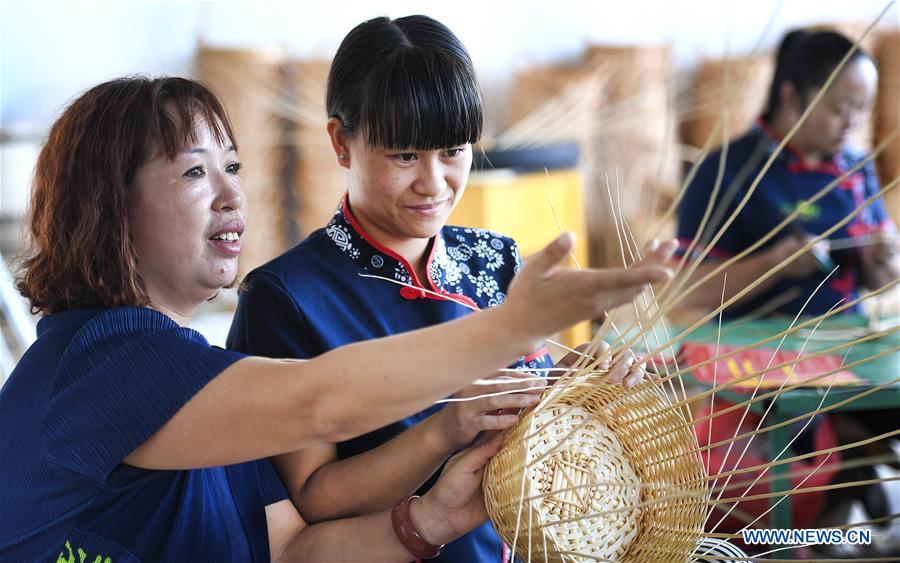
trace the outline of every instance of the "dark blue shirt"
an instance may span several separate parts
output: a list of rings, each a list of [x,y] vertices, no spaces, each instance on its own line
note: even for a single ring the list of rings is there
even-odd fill
[[[38,338],[24,355],[0,393],[0,561],[50,561],[116,563],[175,561],[269,561],[265,506],[288,497],[269,460],[198,470],[149,471],[124,464],[123,460],[167,422],[205,384],[244,355],[210,346],[198,332],[179,326],[163,314],[147,308],[126,307],[108,310],[86,309],[54,313],[38,322]]]
[[[305,241],[281,256],[251,272],[245,280],[227,344],[230,348],[253,354],[274,357],[310,358],[349,343],[397,334],[448,321],[503,302],[509,284],[520,265],[520,256],[513,240],[485,230],[447,226],[431,241],[427,265],[428,279],[421,281],[407,261],[369,236],[355,220],[345,200],[326,227],[313,232]],[[438,561],[495,562],[506,556],[507,550],[488,522],[447,546]],[[375,448],[438,411],[442,405],[436,405],[396,423],[337,445],[338,457],[343,459]],[[517,363],[515,367],[548,368],[553,364],[545,347]],[[360,276],[377,275],[406,285],[399,285],[386,280]],[[420,491],[419,495],[433,486],[434,476]]]
[[[760,248],[765,250],[784,237],[804,232],[819,235],[839,222],[880,190],[874,167],[870,161],[841,182],[816,203],[803,203],[865,158],[846,145],[838,154],[812,167],[789,144],[778,155],[735,220],[712,248],[707,258],[711,262],[724,260],[744,250],[760,239],[797,208],[803,209],[794,224],[787,227]],[[842,300],[846,302],[858,298],[860,283],[860,247],[832,251],[830,257],[839,268],[813,296],[814,290],[830,272],[828,265],[806,278],[797,280],[783,279],[756,297],[739,302],[725,311],[725,315],[732,318],[777,305],[770,311],[793,315],[799,312],[808,298],[812,297],[803,314],[820,315]],[[689,258],[693,259],[701,252],[742,200],[760,171],[779,143],[779,139],[761,120],[745,135],[729,144],[722,182],[701,241]],[[719,168],[721,149],[707,156],[689,187],[679,209],[678,234],[682,255],[696,235],[711,197]],[[829,239],[860,238],[882,229],[890,230],[894,228],[886,212],[883,200],[879,198],[830,235]],[[858,305],[846,311],[860,312]]]

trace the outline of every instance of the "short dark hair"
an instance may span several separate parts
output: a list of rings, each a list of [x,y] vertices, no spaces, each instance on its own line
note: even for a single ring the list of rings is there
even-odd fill
[[[32,311],[48,314],[67,309],[94,307],[141,306],[149,303],[131,239],[128,210],[133,181],[140,166],[158,154],[149,154],[154,148],[171,160],[188,142],[196,142],[195,119],[204,118],[219,143],[235,142],[232,127],[221,103],[209,89],[196,81],[174,77],[152,78],[138,76],[120,78],[92,87],[70,104],[52,127],[37,160],[27,220],[30,240],[18,260],[21,268],[17,281],[18,290],[30,301]]]
[[[483,102],[477,78],[469,54],[455,35],[440,22],[422,15],[414,15],[393,20],[383,17],[365,21],[354,28],[343,40],[334,58],[328,80],[326,103],[328,115],[339,119],[348,133],[354,134],[361,129],[369,146],[429,150],[477,142],[481,135],[483,120]]]
[[[769,90],[769,95],[763,118],[770,121],[781,108],[780,94],[784,83],[789,82],[803,99],[810,90],[823,86],[832,72],[853,47],[854,43],[842,34],[832,31],[813,31],[795,30],[787,34],[783,39],[778,49],[774,74]],[[859,46],[847,63],[863,58],[871,60],[871,56]]]

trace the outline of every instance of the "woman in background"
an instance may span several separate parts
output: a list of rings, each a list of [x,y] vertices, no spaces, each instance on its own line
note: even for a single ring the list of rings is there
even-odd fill
[[[814,204],[805,201],[866,158],[864,153],[849,144],[848,136],[860,123],[875,96],[878,73],[869,54],[859,49],[854,52],[826,92],[777,157],[738,216],[715,245],[693,277],[698,280],[716,267],[717,263],[748,248],[795,210],[802,209],[797,220],[752,254],[734,264],[685,298],[685,303],[713,308],[720,304],[723,276],[727,273],[726,300],[784,261],[814,236],[830,228],[880,190],[873,163],[869,161]],[[861,285],[875,290],[900,276],[900,248],[895,228],[886,211],[883,199],[879,198],[831,235],[829,239],[856,239],[858,245],[828,253],[828,239],[793,260],[725,311],[732,318],[762,309],[790,315],[797,314],[809,298],[803,314],[820,316],[842,299],[846,302],[858,297]],[[765,111],[748,133],[729,144],[721,187],[713,203],[713,211],[697,248],[702,251],[739,203],[780,141],[799,121],[802,114],[854,43],[833,31],[795,31],[787,35],[780,46]],[[712,195],[719,168],[720,151],[709,155],[688,188],[679,212],[678,235],[683,251],[696,235]],[[840,267],[816,293],[815,288],[830,274],[835,265]],[[857,305],[847,312],[861,312]]]
[[[863,161],[867,156],[847,139],[866,115],[876,93],[878,74],[870,54],[857,48],[770,167],[745,206],[696,271],[692,279],[702,278],[723,261],[751,246],[797,208],[801,211],[796,221],[755,252],[738,261],[685,297],[684,303],[711,309],[719,307],[726,272],[725,301],[786,260],[814,236],[825,232],[880,190],[873,162],[865,163],[815,203],[805,201]],[[748,133],[728,145],[721,186],[713,201],[713,193],[722,149],[709,155],[688,188],[679,212],[678,235],[682,254],[695,236],[701,235],[697,250],[702,252],[739,203],[781,140],[793,129],[835,69],[853,47],[853,42],[834,31],[795,31],[787,34],[780,45],[766,109]],[[859,298],[861,288],[877,289],[900,277],[900,249],[896,229],[879,197],[829,237],[791,261],[724,312],[727,319],[751,314],[822,315],[834,306]],[[800,454],[860,440],[896,429],[897,408],[819,416],[791,447]],[[815,523],[827,527],[845,523],[853,498],[862,499],[872,519],[887,516],[890,512],[883,486],[877,485],[803,495],[793,501],[795,527],[808,527]],[[837,475],[826,467],[811,477],[803,487],[878,478],[872,465],[844,470]],[[697,233],[704,213],[712,199],[712,217],[702,233]],[[829,240],[855,241],[849,248],[829,250]],[[716,418],[719,433],[734,434],[725,418]],[[846,459],[872,453],[858,450],[843,451]],[[881,455],[891,451],[886,441],[873,446]],[[748,513],[768,508],[761,503],[758,507],[739,506]],[[749,428],[757,426],[752,414],[744,423]],[[850,313],[862,313],[860,305],[846,309]],[[821,458],[811,458],[811,470]],[[795,424],[798,432],[805,421]]]

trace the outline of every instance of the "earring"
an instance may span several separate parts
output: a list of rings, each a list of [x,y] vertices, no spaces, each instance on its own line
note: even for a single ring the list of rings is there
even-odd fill
[[[340,160],[344,160],[346,157],[347,156],[343,153],[340,153],[338,156],[338,157]]]

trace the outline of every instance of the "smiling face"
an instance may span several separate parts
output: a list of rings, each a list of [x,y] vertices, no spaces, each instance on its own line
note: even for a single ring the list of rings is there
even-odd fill
[[[847,140],[849,134],[860,125],[874,99],[877,86],[877,70],[871,60],[866,57],[860,57],[847,65],[838,75],[818,104],[812,110],[792,141],[802,152],[817,156],[824,156],[836,153]],[[785,111],[789,112],[788,121],[797,122],[806,106],[800,104],[796,96],[787,91],[784,105]],[[810,103],[817,92],[811,91],[805,93],[805,102]]]
[[[363,228],[381,243],[403,254],[402,248],[412,243],[425,247],[428,239],[436,235],[444,225],[463,193],[472,163],[472,146],[468,144],[432,150],[403,149],[399,150],[368,146],[361,134],[348,137],[341,132],[336,147],[338,162],[349,170],[349,201],[352,212]]]
[[[171,161],[156,147],[151,150],[152,157],[139,168],[135,176],[129,209],[132,241],[137,256],[138,268],[153,306],[181,321],[188,319],[195,308],[235,280],[244,224],[244,191],[238,173],[240,166],[236,152],[230,140],[223,144],[217,142],[213,132],[205,121],[198,118],[195,122],[195,142],[185,147]]]

